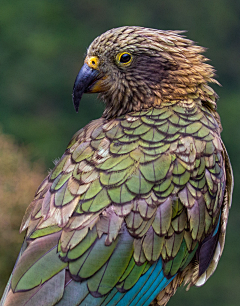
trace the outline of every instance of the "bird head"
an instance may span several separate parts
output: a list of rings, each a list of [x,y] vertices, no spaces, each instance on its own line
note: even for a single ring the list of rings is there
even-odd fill
[[[132,111],[136,111],[153,106],[158,107],[162,102],[173,103],[181,101],[184,103],[197,99],[210,104],[215,108],[216,93],[206,84],[209,82],[218,82],[213,79],[214,75],[214,71],[213,67],[205,63],[207,59],[201,54],[205,49],[194,44],[195,43],[181,35],[179,31],[165,31],[133,26],[127,26],[109,30],[95,39],[91,44],[88,49],[84,64],[76,78],[73,90],[73,100],[76,111],[78,111],[80,101],[83,93],[99,93],[100,98],[105,102],[106,106],[103,117],[110,118],[122,115]]]

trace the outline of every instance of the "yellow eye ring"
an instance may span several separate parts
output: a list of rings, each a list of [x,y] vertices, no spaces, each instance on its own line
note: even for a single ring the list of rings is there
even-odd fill
[[[99,58],[97,56],[93,56],[89,57],[87,56],[85,60],[85,63],[91,68],[98,70],[99,68]]]
[[[122,52],[118,54],[117,55],[116,60],[118,64],[124,66],[129,65],[132,61],[132,55],[130,53],[126,52]]]

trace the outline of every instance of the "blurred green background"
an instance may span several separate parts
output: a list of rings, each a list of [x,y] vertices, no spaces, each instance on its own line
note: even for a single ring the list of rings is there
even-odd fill
[[[240,302],[240,242],[239,238],[240,226],[240,208],[237,203],[240,191],[240,168],[239,164],[240,148],[239,118],[240,114],[240,61],[239,57],[240,43],[240,1],[232,0],[204,0],[200,1],[184,0],[170,0],[166,1],[154,0],[120,0],[82,1],[62,0],[42,1],[22,0],[2,0],[0,7],[0,122],[2,134],[0,141],[0,169],[1,173],[0,184],[0,197],[1,201],[0,214],[0,295],[12,269],[23,238],[18,233],[22,215],[34,194],[35,189],[49,169],[53,167],[53,160],[61,156],[72,135],[91,120],[101,116],[103,108],[96,95],[85,95],[81,102],[79,114],[75,113],[71,99],[71,93],[74,80],[82,64],[88,46],[94,38],[110,28],[125,25],[137,25],[162,29],[170,29],[187,30],[187,36],[201,45],[208,48],[206,54],[217,71],[217,78],[223,87],[214,87],[220,97],[218,107],[224,129],[222,135],[232,162],[235,178],[235,189],[233,203],[230,215],[225,249],[217,271],[204,287],[192,289],[186,293],[182,287],[167,305],[201,306],[199,305],[237,306]],[[3,183],[4,179],[12,183],[6,187]],[[9,165],[6,169],[6,159]]]

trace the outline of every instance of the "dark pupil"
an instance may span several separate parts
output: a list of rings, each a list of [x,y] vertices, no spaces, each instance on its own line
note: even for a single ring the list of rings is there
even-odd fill
[[[122,63],[126,63],[130,61],[131,59],[131,55],[130,55],[126,53],[127,54],[123,54],[120,59],[121,64]]]

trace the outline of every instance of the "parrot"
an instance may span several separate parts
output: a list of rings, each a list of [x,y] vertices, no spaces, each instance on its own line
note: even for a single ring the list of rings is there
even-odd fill
[[[218,96],[208,83],[219,84],[215,79],[215,71],[202,53],[206,50],[184,36],[181,31],[152,29],[138,26],[124,26],[109,30],[96,38],[89,46],[84,63],[75,80],[72,98],[77,113],[83,93],[98,93],[105,107],[102,117],[92,121],[74,135],[62,157],[40,185],[33,200],[27,209],[21,225],[21,231],[26,231],[25,238],[16,263],[1,300],[1,306],[89,306],[129,306],[166,305],[180,285],[202,286],[215,271],[223,251],[229,212],[231,206],[233,186],[233,174],[229,157],[221,137],[222,126],[217,109]]]

